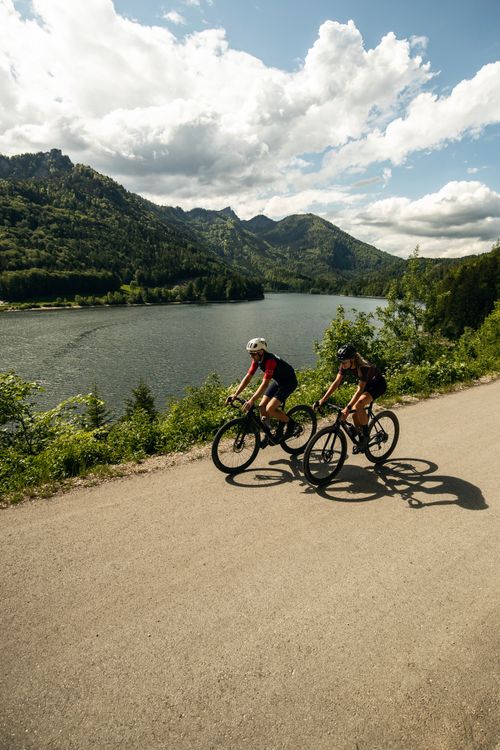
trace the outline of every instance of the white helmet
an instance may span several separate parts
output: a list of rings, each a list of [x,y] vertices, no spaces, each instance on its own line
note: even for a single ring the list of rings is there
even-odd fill
[[[247,352],[253,352],[261,350],[267,351],[267,343],[265,339],[261,337],[257,337],[252,339],[247,343],[246,348]]]

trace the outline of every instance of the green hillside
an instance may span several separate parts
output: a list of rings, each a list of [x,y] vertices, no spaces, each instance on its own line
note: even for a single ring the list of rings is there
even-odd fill
[[[391,283],[403,275],[407,262],[356,239],[329,222],[313,214],[295,215],[276,221],[261,215],[244,222],[229,208],[218,211],[197,208],[190,211],[155,204],[125,190],[120,184],[84,165],[75,165],[56,148],[49,152],[0,158],[0,298],[12,301],[113,293],[115,303],[126,301],[159,301],[213,299],[259,299],[266,290],[367,295],[386,295]],[[437,281],[461,261],[421,260],[431,281]],[[123,299],[124,284],[129,296]]]
[[[248,221],[240,220],[229,207],[216,212],[199,208],[186,212],[179,208],[174,209],[161,207],[157,209],[160,216],[192,230],[213,252],[239,270],[259,275],[267,289],[277,291],[290,290],[306,292],[340,292],[349,294],[382,295],[387,290],[389,282],[404,273],[405,261],[357,240],[325,220],[311,214],[291,216],[279,221],[274,221],[264,216],[258,216]]]
[[[476,329],[493,310],[496,301],[500,299],[500,245],[498,241],[489,253],[463,259],[461,263],[453,265],[436,285],[434,297],[429,309],[429,319],[432,328],[441,330],[448,337],[457,338],[463,333],[466,327]]]
[[[342,291],[353,294],[383,294],[387,289],[388,281],[403,274],[405,267],[405,261],[358,240],[343,231],[328,221],[312,214],[290,216],[278,222],[263,221],[267,217],[257,217],[244,223],[259,237],[273,247],[289,270],[293,270],[298,278],[310,278],[316,287],[322,290]]]
[[[262,286],[248,275],[234,271],[190,232],[184,228],[162,220],[140,197],[128,192],[116,182],[83,165],[75,165],[57,149],[52,152],[0,158],[0,294],[4,299],[17,300],[59,293],[102,293],[104,280],[109,280],[109,291],[134,281],[140,287],[170,287],[191,282],[196,285],[197,295],[211,299],[262,297]]]

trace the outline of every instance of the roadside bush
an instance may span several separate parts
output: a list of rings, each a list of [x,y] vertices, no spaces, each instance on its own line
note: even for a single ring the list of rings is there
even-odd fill
[[[132,389],[132,397],[125,400],[125,417],[130,418],[134,413],[134,412],[141,409],[149,415],[150,420],[154,420],[158,414],[155,404],[154,398],[150,388],[146,382],[141,378],[136,388]]]
[[[371,313],[355,312],[353,320],[346,319],[344,306],[337,306],[336,316],[325,331],[321,342],[315,342],[315,350],[318,356],[318,366],[323,377],[332,381],[338,370],[337,350],[342,344],[349,343],[353,344],[362,355],[375,363],[379,362],[380,357],[375,325],[373,321],[375,316]]]
[[[32,460],[32,469],[37,475],[37,481],[42,482],[58,481],[65,478],[78,476],[84,474],[97,464],[108,463],[111,459],[111,453],[107,444],[103,441],[93,432],[88,432],[81,430],[57,438]]]
[[[20,452],[11,447],[2,448],[0,466],[0,498],[22,489],[28,484],[25,477],[27,465],[29,458],[25,456]]]
[[[425,362],[419,365],[407,364],[398,368],[394,368],[387,373],[388,389],[388,396],[418,395],[426,396],[435,391],[444,389],[458,382],[465,382],[475,377],[474,369],[469,367],[465,362],[460,361],[451,354],[443,356],[432,362]]]
[[[187,395],[180,400],[171,403],[166,416],[160,420],[159,425],[161,449],[166,452],[184,450],[192,445],[212,438],[216,430],[228,417],[228,410],[223,405],[229,391],[216,374],[211,374],[202,386],[195,388],[186,388]]]
[[[500,372],[500,301],[497,301],[493,310],[485,319],[479,329],[475,330],[466,328],[457,345],[457,355],[465,360],[469,365],[475,369],[475,376],[479,376],[489,372]]]
[[[140,460],[161,450],[161,436],[158,420],[152,420],[147,412],[138,408],[130,417],[119,421],[110,428],[107,438],[107,445],[110,456],[110,460],[114,463],[131,460]]]

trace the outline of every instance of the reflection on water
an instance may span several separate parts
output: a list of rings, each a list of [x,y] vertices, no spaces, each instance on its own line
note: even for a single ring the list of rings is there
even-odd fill
[[[321,339],[340,303],[349,312],[353,308],[367,312],[386,304],[382,299],[269,293],[263,301],[228,304],[223,303],[60,310],[55,311],[7,313],[0,315],[0,370],[14,370],[25,378],[39,381],[46,389],[40,403],[45,407],[50,407],[75,394],[88,392],[96,382],[101,396],[120,414],[124,401],[142,377],[150,386],[160,409],[168,397],[182,395],[186,386],[201,384],[209,373],[216,371],[227,384],[243,376],[249,361],[244,348],[248,338],[261,335],[267,337],[270,348],[299,369],[315,364],[314,341]]]

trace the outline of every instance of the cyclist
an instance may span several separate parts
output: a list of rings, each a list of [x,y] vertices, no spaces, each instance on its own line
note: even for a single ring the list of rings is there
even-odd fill
[[[361,452],[366,449],[368,442],[368,416],[365,409],[371,402],[386,392],[387,386],[385,378],[378,368],[367,361],[358,353],[352,344],[344,344],[337,350],[337,358],[339,362],[339,369],[336,377],[323,396],[312,407],[316,409],[324,404],[330,396],[342,383],[346,376],[358,381],[357,389],[342,412],[342,419],[345,420],[350,412],[354,410],[353,421],[360,435],[358,444],[355,448],[355,452]]]
[[[297,388],[298,383],[293,367],[278,356],[268,351],[267,342],[263,337],[256,337],[247,342],[246,349],[252,359],[250,367],[234,393],[226,398],[226,404],[231,403],[246,387],[259,367],[264,373],[262,381],[253,395],[245,402],[244,408],[247,412],[260,397],[259,410],[262,419],[274,418],[286,424],[285,438],[292,437],[300,431],[300,426],[283,411],[284,404],[289,395]]]

